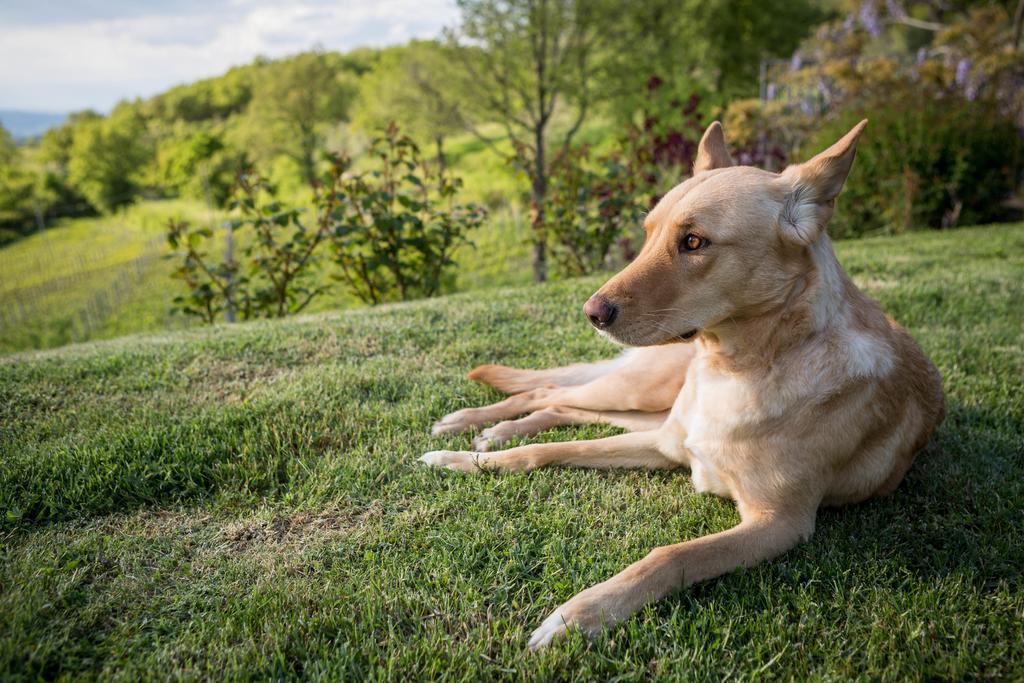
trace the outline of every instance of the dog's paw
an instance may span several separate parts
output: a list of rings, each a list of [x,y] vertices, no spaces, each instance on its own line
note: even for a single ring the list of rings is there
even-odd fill
[[[467,451],[438,450],[429,452],[420,457],[419,461],[431,466],[449,469],[469,473],[478,473],[483,469],[486,463],[482,453]]]
[[[565,635],[568,630],[568,626],[562,614],[558,610],[543,621],[541,625],[533,632],[528,642],[528,646],[531,651],[537,651],[546,647],[554,640]]]
[[[473,441],[473,447],[475,451],[484,452],[490,451],[495,447],[505,443],[509,440],[496,426],[483,430]]]
[[[465,408],[445,416],[432,425],[431,433],[434,437],[446,434],[455,434],[465,431],[473,426],[471,422],[466,419],[467,415]]]
[[[622,615],[614,615],[614,603],[609,601],[609,596],[602,595],[601,588],[593,587],[580,593],[554,611],[533,633],[528,642],[528,647],[534,651],[548,646],[555,640],[562,637],[570,630],[579,631],[589,638],[593,638],[605,628],[621,620]]]

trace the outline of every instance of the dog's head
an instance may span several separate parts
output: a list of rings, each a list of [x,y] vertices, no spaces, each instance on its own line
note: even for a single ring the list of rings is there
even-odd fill
[[[757,315],[784,302],[796,283],[813,267],[808,251],[820,238],[853,162],[857,140],[867,123],[863,120],[835,144],[806,163],[787,167],[781,174],[733,164],[726,147],[721,126],[715,121],[701,139],[692,176],[665,195],[644,220],[646,238],[639,256],[588,300],[583,309],[594,326],[618,342],[633,345],[649,345],[688,340],[724,321]]]

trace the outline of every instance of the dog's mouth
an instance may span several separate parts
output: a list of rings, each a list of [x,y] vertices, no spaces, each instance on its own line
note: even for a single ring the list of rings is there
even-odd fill
[[[700,334],[700,328],[695,328],[681,334],[666,337],[663,332],[659,334],[660,330],[645,330],[625,329],[621,330],[615,329],[610,330],[597,328],[598,333],[615,343],[623,345],[640,347],[692,342]]]

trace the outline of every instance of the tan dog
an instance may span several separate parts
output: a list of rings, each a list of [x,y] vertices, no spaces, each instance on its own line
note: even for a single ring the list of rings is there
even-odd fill
[[[434,451],[421,458],[428,464],[468,472],[486,468],[513,472],[553,464],[593,467],[690,468],[695,489],[735,499],[743,522],[727,531],[655,550],[607,581],[585,590],[555,610],[531,636],[530,648],[542,647],[571,627],[593,634],[681,587],[777,556],[812,535],[818,506],[856,503],[892,492],[945,414],[940,375],[911,337],[856,288],[838,264],[824,228],[851,167],[865,120],[825,152],[780,174],[732,165],[719,124],[713,123],[702,138],[693,176],[666,195],[645,220],[646,241],[640,255],[585,303],[585,312],[601,333],[623,344],[639,346],[616,361],[544,371],[482,366],[468,375],[515,395],[491,407],[458,411],[435,424],[434,433],[452,432],[534,411],[528,417],[495,425],[475,441],[476,452]],[[496,452],[485,452],[492,444],[564,423],[606,422],[634,432],[598,440],[527,445]]]

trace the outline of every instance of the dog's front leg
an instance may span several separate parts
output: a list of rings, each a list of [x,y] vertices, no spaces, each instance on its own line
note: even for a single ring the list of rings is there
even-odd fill
[[[658,548],[610,579],[583,591],[557,609],[533,632],[528,646],[535,650],[546,646],[569,629],[578,629],[590,636],[631,616],[648,604],[657,601],[678,589],[728,572],[740,566],[749,566],[778,555],[810,537],[814,523],[814,509],[789,514],[757,513],[744,515],[744,521],[732,529],[683,543]]]
[[[667,457],[659,448],[658,430],[618,435],[602,439],[526,445],[501,451],[489,452],[459,451],[431,451],[419,459],[430,465],[471,473],[483,470],[514,471],[530,470],[547,465],[571,465],[581,467],[605,469],[624,468],[669,469],[683,464]]]

